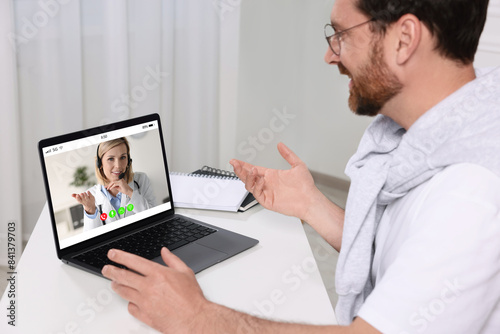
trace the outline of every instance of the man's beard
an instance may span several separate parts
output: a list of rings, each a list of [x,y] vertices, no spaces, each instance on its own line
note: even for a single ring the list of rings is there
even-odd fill
[[[402,85],[394,74],[390,72],[388,66],[384,63],[382,50],[380,44],[375,41],[370,57],[369,63],[363,67],[359,72],[362,76],[354,78],[342,63],[338,63],[340,73],[347,75],[352,79],[349,99],[348,102],[349,107],[356,115],[372,116],[376,116],[387,102],[401,91]]]

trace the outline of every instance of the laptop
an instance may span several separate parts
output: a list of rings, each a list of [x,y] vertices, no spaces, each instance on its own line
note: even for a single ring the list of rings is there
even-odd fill
[[[165,265],[160,255],[161,248],[165,246],[178,256],[196,273],[233,256],[256,245],[258,240],[242,235],[175,213],[160,119],[158,113],[46,139],[40,141],[38,147],[57,255],[62,262],[100,276],[104,264],[116,264],[107,259],[107,251],[112,248],[122,249]],[[116,184],[116,189],[106,189],[101,183]],[[83,193],[93,195],[84,199]],[[81,203],[76,199],[79,194]]]

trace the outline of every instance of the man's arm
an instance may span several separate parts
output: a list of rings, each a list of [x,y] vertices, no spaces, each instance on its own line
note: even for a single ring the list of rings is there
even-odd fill
[[[305,334],[372,334],[381,333],[361,318],[356,318],[350,326],[340,326],[328,325],[320,326],[291,323],[276,322],[255,317],[228,308],[217,304],[212,304],[211,309],[206,316],[211,316],[211,323],[207,323],[210,330],[205,329],[204,333],[236,333],[249,334],[253,333],[266,334]]]
[[[104,276],[112,280],[112,289],[129,302],[128,310],[136,318],[163,333],[229,333],[233,334],[270,333],[276,334],[283,333],[291,334],[296,333],[341,333],[364,334],[379,333],[376,329],[359,317],[348,327],[334,326],[318,326],[275,322],[254,317],[208,301],[204,296],[192,270],[176,256],[163,247],[161,254],[167,267],[132,254],[117,250],[110,250],[108,256],[112,261],[122,264],[135,271],[124,270],[110,265],[104,267],[102,272]]]
[[[322,194],[315,185],[311,174],[303,161],[283,143],[278,143],[278,150],[282,156],[292,167],[287,170],[279,170],[259,167],[237,160],[230,160],[236,174],[245,184],[246,189],[266,208],[283,214],[297,217],[308,223],[329,243],[338,251],[340,251],[344,219],[344,210],[339,207]]]
[[[340,252],[341,247],[343,230],[345,215],[345,210],[341,208],[331,201],[323,194],[318,190],[317,198],[313,198],[314,205],[311,206],[312,210],[309,211],[307,216],[302,219],[313,227],[334,249]]]

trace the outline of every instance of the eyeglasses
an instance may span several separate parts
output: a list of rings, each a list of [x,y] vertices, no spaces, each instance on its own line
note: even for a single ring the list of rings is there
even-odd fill
[[[340,56],[341,48],[341,43],[340,43],[342,35],[346,32],[353,29],[361,26],[365,24],[370,22],[375,21],[375,18],[371,18],[370,20],[364,22],[349,28],[340,31],[336,31],[332,24],[326,24],[324,29],[325,37],[330,48],[335,55]]]

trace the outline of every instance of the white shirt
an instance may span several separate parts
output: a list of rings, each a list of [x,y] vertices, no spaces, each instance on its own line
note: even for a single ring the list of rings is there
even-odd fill
[[[471,164],[458,164],[447,168],[428,181],[413,189],[405,196],[387,207],[378,227],[375,243],[375,253],[371,272],[375,288],[359,311],[358,315],[383,333],[500,333],[500,178],[485,168]]]

